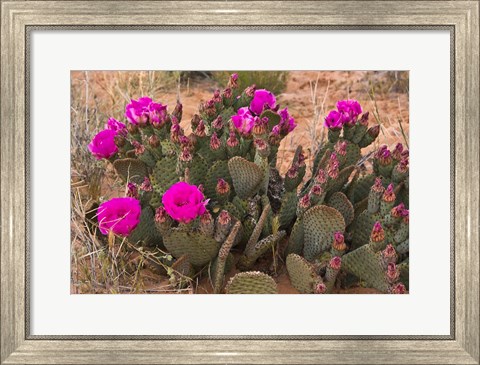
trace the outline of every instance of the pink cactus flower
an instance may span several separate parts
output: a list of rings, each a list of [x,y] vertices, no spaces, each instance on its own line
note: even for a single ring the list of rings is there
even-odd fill
[[[150,113],[149,106],[152,102],[152,99],[148,97],[142,97],[137,100],[132,99],[130,103],[126,107],[125,112],[125,116],[129,121],[131,123],[135,125],[146,125],[149,119]]]
[[[337,102],[336,107],[337,105],[337,109],[344,117],[344,123],[351,124],[355,124],[356,121],[358,116],[362,113],[362,109],[360,105],[357,100],[351,99],[347,99],[349,100],[342,100]]]
[[[280,112],[279,113],[281,117],[281,122],[279,123],[281,130],[285,135],[289,133],[295,129],[297,125],[293,117],[291,117],[288,111],[288,108],[287,108],[280,110]]]
[[[238,131],[244,136],[250,135],[255,124],[256,117],[253,116],[249,110],[247,106],[238,110],[236,115],[232,116],[232,120],[233,124]]]
[[[171,186],[165,193],[162,198],[162,202],[168,214],[176,221],[184,223],[188,223],[205,213],[206,209],[205,206],[208,202],[201,191],[195,185],[191,185],[185,182],[178,182]]]
[[[105,129],[113,130],[114,131],[118,133],[116,134],[126,135],[127,133],[126,125],[125,124],[120,122],[114,118],[109,118],[106,124]]]
[[[265,89],[261,89],[255,91],[253,99],[250,104],[250,109],[254,114],[259,115],[266,109],[271,109],[275,108],[276,104],[276,99],[273,93]]]
[[[118,135],[116,131],[110,129],[106,129],[99,132],[92,140],[88,147],[93,156],[98,160],[103,159],[108,159],[115,155],[118,151],[118,147],[115,143],[115,136]]]
[[[122,198],[114,198],[101,204],[98,209],[98,219],[100,232],[106,236],[110,232],[124,237],[129,235],[137,226],[140,220],[141,208],[140,203],[137,199],[130,197],[124,197]]]
[[[339,131],[342,127],[344,123],[344,115],[336,110],[333,110],[329,112],[329,113],[325,118],[324,126],[334,131]]]

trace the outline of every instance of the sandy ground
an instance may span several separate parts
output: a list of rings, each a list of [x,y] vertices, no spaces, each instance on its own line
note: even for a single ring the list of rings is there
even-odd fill
[[[286,105],[299,126],[283,141],[279,154],[279,168],[282,174],[286,172],[295,148],[300,144],[308,151],[313,149],[316,143],[324,134],[323,119],[329,110],[333,109],[338,100],[349,98],[357,99],[365,111],[370,111],[370,123],[380,123],[382,127],[377,144],[386,144],[392,147],[395,143],[408,141],[409,119],[408,81],[403,80],[401,75],[391,72],[351,71],[297,71],[289,73],[285,91],[276,98],[283,109]],[[77,113],[84,107],[89,117],[72,119],[73,124],[84,120],[102,126],[110,116],[122,120],[124,108],[129,99],[147,95],[173,109],[178,96],[184,106],[182,124],[188,133],[188,124],[197,111],[200,103],[210,98],[214,90],[218,87],[212,78],[193,79],[179,86],[170,80],[164,84],[162,78],[152,77],[149,73],[137,78],[138,73],[126,72],[72,72],[72,108]],[[143,292],[162,293],[168,288],[168,280],[146,268],[138,272],[143,278]],[[297,292],[291,285],[285,272],[280,272],[276,279],[281,294],[293,294]],[[103,180],[101,195],[108,196],[118,194],[118,190],[112,189],[111,177]],[[197,293],[210,293],[212,288],[205,277],[198,284]],[[374,289],[354,288],[338,293],[377,293]],[[72,273],[73,283],[78,275],[78,265],[72,264]],[[78,286],[72,284],[72,292],[79,292]],[[73,251],[83,243],[76,241]],[[236,273],[232,272],[227,275],[227,279]],[[72,177],[76,177],[76,172],[72,170]]]

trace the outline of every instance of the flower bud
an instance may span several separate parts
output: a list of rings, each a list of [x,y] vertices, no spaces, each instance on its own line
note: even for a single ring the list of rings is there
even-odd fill
[[[148,142],[151,148],[156,148],[160,146],[160,139],[154,134],[148,138]]]
[[[367,130],[368,135],[374,139],[378,137],[380,130],[380,125],[376,125],[371,127]]]
[[[334,148],[337,154],[342,155],[340,156],[345,156],[347,152],[347,142],[345,141],[339,141],[335,144]]]
[[[344,236],[342,232],[340,232],[338,231],[334,233],[334,241],[332,245],[333,249],[337,251],[341,252],[345,251],[347,247],[345,243]]]
[[[126,195],[127,197],[131,197],[137,199],[138,197],[138,191],[137,186],[133,183],[129,182],[127,185],[127,190]]]
[[[227,86],[229,88],[234,89],[238,88],[238,75],[239,74],[235,73],[230,76]]]
[[[228,194],[230,191],[230,186],[228,183],[228,182],[221,178],[219,178],[216,186],[216,190],[217,194],[222,195]]]
[[[387,269],[386,276],[389,283],[395,283],[398,279],[400,275],[400,272],[394,262],[392,262],[388,264]]]
[[[148,177],[144,177],[144,180],[140,186],[140,189],[146,192],[150,192],[153,191],[153,187],[152,187],[150,179]]]
[[[385,249],[381,252],[382,258],[384,263],[387,265],[391,263],[395,263],[397,259],[397,256],[395,248],[390,244],[388,244]]]
[[[231,99],[233,95],[232,93],[232,89],[231,88],[228,88],[224,89],[222,93],[222,97],[225,99]]]
[[[392,155],[395,160],[401,160],[402,156],[401,155],[403,151],[403,147],[402,143],[397,143],[393,151],[392,150]]]
[[[300,200],[299,202],[299,206],[304,210],[310,207],[311,203],[310,199],[310,195],[309,194],[305,194]]]
[[[191,120],[191,125],[192,129],[196,129],[201,119],[199,115],[198,114],[194,114],[193,118]]]
[[[336,153],[332,152],[332,153],[329,160],[327,168],[327,173],[330,178],[335,179],[338,177],[339,171],[339,164]]]
[[[363,126],[367,127],[368,125],[369,113],[368,111],[364,113],[359,120],[359,123]],[[378,136],[378,133],[377,134]]]
[[[155,222],[160,223],[165,223],[169,217],[167,212],[163,206],[161,206],[157,208],[155,212]]]
[[[230,224],[231,220],[231,217],[228,211],[224,210],[222,210],[218,217],[218,222],[219,224],[224,226]]]
[[[190,151],[187,147],[184,147],[180,155],[180,160],[184,162],[189,162],[191,161],[193,157]]]
[[[210,140],[210,148],[215,151],[216,150],[218,150],[221,146],[221,142],[216,133],[217,132],[213,132],[211,137]]]
[[[396,284],[395,284],[391,287],[390,292],[393,294],[406,294],[406,288],[404,284],[402,283],[398,283]]]
[[[126,142],[125,137],[119,134],[116,134],[114,138],[114,142],[117,147],[119,148],[124,147]]]
[[[380,242],[384,240],[385,238],[385,233],[383,228],[380,222],[378,220],[374,225],[370,236],[370,240],[373,242]]]
[[[266,133],[266,127],[268,124],[268,118],[266,117],[261,118],[257,117],[255,119],[253,130],[253,134],[259,136],[257,135],[262,135]]]
[[[400,203],[399,205],[391,209],[391,215],[396,218],[400,218],[403,217],[403,212],[405,208],[405,207],[403,203]]]
[[[206,135],[206,131],[205,124],[203,120],[200,120],[200,121],[195,130],[195,135],[199,137],[205,137]]]
[[[289,170],[287,172],[287,176],[291,179],[295,179],[298,175],[299,171],[299,167],[297,163],[293,163]]]
[[[217,88],[214,92],[212,100],[216,103],[220,103],[222,102],[220,90],[218,89]]]
[[[135,155],[141,155],[145,152],[145,148],[144,145],[143,145],[137,141],[133,140],[135,141],[132,141],[132,144],[135,150]]]
[[[375,182],[371,189],[375,192],[378,193],[382,193],[386,190],[385,189],[382,184],[382,179],[379,177],[375,179]]]
[[[388,202],[390,203],[395,201],[396,197],[394,191],[393,184],[389,184],[383,195],[383,201]]]
[[[255,94],[256,89],[256,85],[255,84],[251,84],[253,85],[247,87],[244,91],[247,96],[253,98]]]
[[[221,130],[223,127],[224,126],[222,117],[220,116],[218,116],[212,123],[212,127],[217,130]]]
[[[238,146],[239,144],[239,142],[236,135],[234,131],[233,130],[229,132],[229,137],[227,140],[227,146],[233,148]]]
[[[329,262],[329,267],[336,271],[340,270],[342,261],[340,257],[338,256],[334,256]]]
[[[317,184],[314,184],[311,189],[310,191],[312,195],[319,196],[323,194],[324,192],[324,190],[321,185]]]
[[[399,173],[404,174],[408,171],[409,163],[408,157],[406,158],[402,158],[398,164],[396,165],[396,169]]]
[[[392,163],[392,159],[391,152],[390,152],[387,147],[386,149],[382,149],[381,153],[379,154],[378,155],[378,160],[380,164],[381,165],[386,166]]]
[[[137,125],[135,124],[130,123],[127,125],[127,129],[130,134],[134,135],[138,133],[139,131],[139,129]]]
[[[172,113],[172,114],[179,122],[182,118],[183,110],[183,106],[178,100],[177,102],[173,112]]]
[[[257,150],[260,156],[264,157],[268,157],[268,156],[270,152],[269,145],[262,139],[255,139],[254,142],[255,147]]]
[[[306,162],[306,158],[304,153],[302,152],[304,151],[300,151],[300,153],[298,155],[298,163],[299,167],[302,167],[306,165],[305,160]]]
[[[320,282],[316,284],[314,292],[316,294],[325,294],[327,290],[327,289],[326,285],[322,282]]]
[[[319,184],[323,184],[327,181],[327,177],[324,169],[319,169],[316,176],[315,177],[315,182],[317,182]]]

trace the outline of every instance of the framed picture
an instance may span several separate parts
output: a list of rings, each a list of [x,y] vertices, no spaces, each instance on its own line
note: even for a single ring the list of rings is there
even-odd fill
[[[1,363],[393,363],[480,363],[479,327],[479,1],[344,2],[340,1],[154,2],[44,2],[2,1],[1,116]]]

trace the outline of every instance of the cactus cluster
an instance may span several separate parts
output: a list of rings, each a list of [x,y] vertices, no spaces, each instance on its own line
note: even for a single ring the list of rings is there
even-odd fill
[[[391,151],[383,145],[373,154],[373,167],[369,173],[360,171],[365,159],[361,150],[371,145],[379,135],[380,125],[369,126],[368,116],[354,100],[341,100],[325,119],[328,139],[312,158],[312,173],[307,174],[306,156],[301,146],[297,148],[288,171],[282,177],[277,169],[277,152],[282,139],[297,126],[287,108],[280,109],[275,96],[267,90],[257,90],[254,84],[242,90],[234,73],[225,89],[215,91],[210,99],[202,103],[190,123],[192,132],[188,136],[182,127],[182,106],[179,102],[170,113],[166,106],[145,97],[133,101],[126,107],[126,124],[110,118],[105,130],[96,136],[89,147],[95,157],[107,159],[125,184],[125,199],[139,201],[136,217],[124,202],[119,212],[104,203],[97,208],[107,218],[98,220],[101,233],[125,236],[132,244],[159,248],[173,256],[172,268],[179,276],[209,275],[213,293],[278,293],[275,277],[279,263],[285,263],[279,270],[285,269],[292,284],[301,293],[332,293],[343,287],[354,284],[362,284],[385,293],[405,293],[408,289],[408,152],[400,143]],[[233,270],[240,272],[226,281],[226,276]],[[135,219],[137,224],[127,226],[123,223]]]

